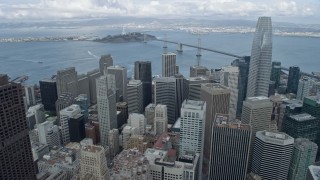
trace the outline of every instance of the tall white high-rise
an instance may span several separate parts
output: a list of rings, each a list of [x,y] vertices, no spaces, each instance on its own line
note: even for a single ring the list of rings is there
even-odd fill
[[[102,76],[96,80],[97,92],[97,98],[98,116],[100,132],[101,145],[105,146],[104,147],[108,146],[108,134],[111,129],[117,128],[117,123],[116,112],[117,114],[116,106],[115,79],[114,75],[108,74]]]
[[[138,129],[140,135],[143,135],[145,133],[146,127],[146,119],[144,115],[142,114],[135,113],[131,113],[129,116],[128,121],[128,125],[134,127]]]
[[[162,54],[162,77],[170,77],[175,75],[176,73],[176,54],[174,53],[166,53]]]
[[[75,98],[78,94],[78,81],[77,72],[74,67],[64,69],[60,70],[57,71],[56,81],[57,89],[58,98],[59,97],[64,93],[68,92],[71,93]]]
[[[250,65],[249,66],[249,70],[247,90],[247,97],[260,96],[268,96],[269,85],[270,81],[270,77],[272,66],[271,68],[272,50],[272,26],[271,17],[259,17],[256,28],[252,45]]]
[[[156,135],[159,135],[163,133],[163,132],[167,132],[168,120],[167,111],[167,107],[168,106],[159,104],[155,107],[154,122],[154,131]]]
[[[227,86],[230,90],[230,94],[229,113],[229,117],[231,120],[235,120],[236,118],[237,109],[238,99],[239,88],[238,84],[239,74],[239,68],[235,66],[226,66],[228,67],[223,67],[221,71],[220,82],[222,85]]]
[[[53,123],[48,121],[46,121],[38,125],[38,131],[39,141],[40,143],[49,145],[49,147],[58,146],[60,146],[61,143],[60,138],[60,134],[59,129],[57,125],[53,125]]]
[[[127,78],[127,70],[125,67],[116,65],[117,66],[111,66],[107,67],[106,72],[103,74],[113,74],[115,78],[115,85],[117,93],[116,98],[117,102],[122,101],[128,102],[127,101],[127,83],[128,85]]]
[[[304,97],[305,97],[309,96],[311,84],[312,84],[311,80],[307,78],[306,78],[299,80],[299,82],[297,95],[297,99],[298,99],[303,101]]]
[[[179,155],[179,156],[183,156],[188,154],[188,152],[200,153],[199,168],[199,172],[202,172],[203,153],[204,145],[205,122],[206,118],[206,102],[203,101],[185,100],[182,105],[181,110],[181,116],[180,121],[181,119],[180,130]],[[199,179],[201,179],[201,174],[203,173],[199,173]]]
[[[81,110],[79,105],[74,104],[65,108],[60,111],[60,119],[61,131],[63,144],[66,144],[70,142],[69,124],[68,123],[69,119],[75,116],[76,115],[81,114]]]
[[[266,131],[258,131],[256,134],[252,167],[252,172],[258,175],[263,179],[270,180],[286,180],[288,175],[290,162],[291,160],[294,141],[294,138],[284,133],[274,133]]]
[[[127,95],[128,109],[128,113],[143,113],[143,92],[143,85],[141,81],[139,80],[130,80],[127,86]]]
[[[80,171],[81,179],[91,178],[97,180],[104,180],[109,178],[109,177],[106,158],[105,154],[105,150],[102,146],[89,145],[81,147]]]

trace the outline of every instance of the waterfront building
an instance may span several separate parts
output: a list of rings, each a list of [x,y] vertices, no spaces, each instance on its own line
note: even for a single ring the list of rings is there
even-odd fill
[[[56,112],[55,102],[57,101],[58,97],[57,93],[57,89],[56,80],[54,79],[45,79],[40,81],[39,80],[41,98],[41,101],[44,106],[44,110],[47,111]]]
[[[277,89],[278,88],[280,84],[281,70],[281,62],[275,61],[273,61],[272,64],[271,75],[270,80],[275,82],[275,89]]]
[[[82,94],[86,95],[86,96],[88,100],[89,103],[90,101],[91,96],[90,89],[90,85],[88,76],[85,74],[80,74],[82,75],[78,75],[78,95]]]
[[[271,72],[272,46],[272,26],[271,17],[259,17],[256,28],[252,45],[251,56],[249,70],[248,82],[247,93],[247,97],[262,96],[268,96],[269,85]]]
[[[190,77],[205,77],[210,75],[210,73],[209,69],[203,66],[193,65],[195,66],[190,66]]]
[[[170,53],[171,52],[167,53],[163,53],[162,56],[162,77],[171,77],[175,75],[176,73],[176,54],[174,53]]]
[[[289,74],[287,84],[287,93],[292,93],[297,94],[298,88],[300,77],[301,76],[300,73],[300,68],[297,66],[291,66],[289,69]]]
[[[0,149],[0,171],[1,179],[35,179],[36,177],[33,161],[31,148],[27,124],[26,118],[26,114],[23,102],[23,89],[20,84],[13,83],[8,81],[8,76],[4,74],[0,74],[0,120],[0,143],[1,141]]]
[[[104,72],[108,67],[113,66],[113,60],[110,54],[105,54],[107,55],[102,55],[100,59],[99,60],[99,66],[100,74],[103,75],[107,75],[105,74],[104,73]]]
[[[26,102],[27,107],[29,107],[35,105],[36,103],[35,91],[34,86],[25,86],[24,88],[25,92]]]
[[[70,93],[75,97],[78,95],[78,81],[77,72],[75,69],[75,67],[69,67],[71,68],[67,68],[60,70],[57,71],[56,81],[57,87],[57,94],[59,98],[63,93],[69,92]]]

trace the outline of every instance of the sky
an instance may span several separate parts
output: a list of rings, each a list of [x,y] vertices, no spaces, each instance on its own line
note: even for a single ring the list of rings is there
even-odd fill
[[[260,16],[270,16],[277,21],[290,22],[320,24],[320,0],[0,0],[0,22],[3,20],[16,20],[20,21],[33,20],[58,20],[80,18],[103,18],[113,16],[147,17],[166,18],[188,18],[192,17],[197,18],[214,19],[240,19],[255,20]]]

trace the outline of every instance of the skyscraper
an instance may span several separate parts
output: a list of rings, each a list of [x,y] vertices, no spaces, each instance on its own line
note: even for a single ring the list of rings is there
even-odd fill
[[[122,101],[127,101],[127,69],[124,67],[116,65],[117,66],[109,66],[106,71],[107,74],[111,74],[114,75],[115,79],[115,83],[116,91],[120,92],[116,95],[116,98],[117,102]]]
[[[61,141],[59,129],[57,125],[53,125],[53,123],[48,121],[46,121],[38,125],[38,131],[39,141],[40,143],[49,145],[50,149],[51,148],[54,146],[59,146],[61,145]]]
[[[119,130],[117,129],[113,129],[109,131],[109,136],[108,134],[109,141],[110,155],[112,158],[118,154],[119,152]]]
[[[252,172],[259,175],[262,179],[271,180],[283,180],[287,179],[293,148],[294,140],[295,139],[284,133],[274,133],[266,131],[258,131],[256,134],[254,149],[253,161],[252,168]]]
[[[126,102],[117,102],[116,105],[117,111],[120,111],[121,112],[121,116],[123,116],[119,119],[122,121],[118,121],[117,126],[119,129],[123,124],[127,123],[127,120],[129,116],[128,109],[128,103]]]
[[[250,124],[252,127],[253,134],[254,133],[258,131],[269,130],[270,126],[272,111],[273,105],[271,101],[266,97],[260,96],[258,97],[248,97],[246,101],[243,102],[243,110],[241,120],[243,124]]]
[[[168,110],[168,122],[169,124],[173,124],[176,120],[178,118],[176,113],[178,106],[176,101],[177,97],[176,86],[176,81],[174,77],[160,77],[162,78],[157,78],[154,80],[155,84],[155,104],[162,104],[167,106]]]
[[[249,68],[249,72],[247,92],[247,97],[260,96],[267,96],[268,94],[270,78],[271,70],[272,48],[272,26],[271,17],[259,17],[256,28],[252,45],[250,65]]]
[[[233,66],[235,66],[239,68],[238,87],[239,87],[238,91],[237,110],[237,118],[240,118],[242,111],[243,102],[246,98],[247,91],[248,77],[249,72],[250,56],[245,56],[245,57],[238,59],[234,60],[231,64]]]
[[[100,133],[101,143],[104,147],[108,146],[108,134],[111,129],[117,128],[116,107],[116,102],[115,91],[116,87],[115,82],[115,76],[110,74],[107,74],[102,76],[96,80],[97,90],[97,98],[98,114]]]
[[[65,92],[60,95],[55,103],[56,108],[56,112],[58,119],[58,125],[60,125],[60,111],[65,108],[73,104],[74,102],[74,98],[76,98],[72,95],[73,94],[69,92]]]
[[[162,54],[162,77],[170,77],[175,75],[176,73],[176,54],[172,53],[166,53]]]
[[[212,129],[211,154],[209,166],[209,180],[224,180],[228,179],[237,180],[241,180],[245,179],[248,164],[250,147],[252,131],[251,130],[251,126],[247,124],[235,123],[230,123],[223,121],[215,120],[220,122],[216,124],[212,127]],[[216,119],[222,118],[224,119],[223,115],[217,114]]]
[[[167,111],[167,107],[168,106],[159,104],[155,107],[154,118],[154,131],[156,135],[159,135],[163,133],[163,132],[167,132],[168,120]]]
[[[105,149],[102,146],[88,145],[87,146],[81,147],[80,169],[81,179],[92,178],[97,180],[101,180],[108,179],[109,177],[105,153]]]
[[[287,85],[287,93],[292,93],[297,94],[298,88],[300,77],[300,68],[297,66],[291,66],[289,69],[289,73]]]
[[[70,118],[69,117],[68,123],[70,139],[70,142],[79,142],[85,138],[85,118],[83,114],[80,113],[75,115]]]
[[[104,75],[104,71],[108,68],[106,67],[113,66],[113,60],[110,54],[106,54],[108,55],[102,55],[99,61],[99,67],[101,76],[102,75]]]
[[[103,73],[104,72],[100,73],[99,69],[97,69],[87,72],[87,76],[89,79],[90,96],[90,104],[92,104],[92,105],[97,103],[96,84],[96,79],[102,75]]]
[[[34,86],[25,86],[25,94],[27,102],[27,106],[29,107],[34,105],[36,104],[35,93]]]
[[[75,69],[75,67],[71,67],[69,68],[68,68],[60,70],[57,71],[56,81],[57,87],[57,92],[59,98],[63,93],[67,92],[71,93],[75,98],[78,94],[78,81],[77,72]]]
[[[143,104],[143,85],[140,80],[130,80],[127,86],[127,92],[128,98],[127,96],[128,108],[128,112],[131,113],[143,113],[144,109]]]
[[[281,62],[273,61],[272,63],[272,67],[270,80],[275,82],[275,89],[277,89],[278,88],[280,84],[281,68]]]
[[[137,80],[141,80],[143,88],[143,108],[144,108],[151,103],[152,103],[152,74],[151,61],[137,61],[135,62],[134,71],[134,79]]]
[[[1,179],[36,179],[29,136],[26,118],[26,115],[23,102],[23,89],[20,84],[13,83],[8,81],[8,76],[0,73],[0,98],[1,96],[0,105],[0,146],[0,175]]]
[[[90,81],[87,75],[85,74],[80,74],[82,75],[78,75],[78,95],[83,94],[84,94],[87,96],[88,102],[92,101],[90,100],[91,96],[90,89],[90,84],[89,80]]]
[[[294,143],[293,152],[290,166],[289,170],[288,179],[293,180],[305,180],[306,178],[307,173],[308,169],[308,166],[313,165],[314,161],[315,162],[318,146],[314,143],[307,139],[301,138],[297,138]]]
[[[58,99],[57,90],[56,80],[52,79],[45,79],[40,81],[39,80],[40,89],[42,104],[44,105],[44,109],[47,111],[55,112],[56,110],[55,103],[57,100]]]
[[[149,125],[153,125],[154,124],[155,110],[156,104],[149,104],[145,109],[145,114],[144,114],[147,120],[147,124]]]
[[[66,144],[70,142],[70,138],[69,123],[70,118],[72,118],[80,114],[81,114],[81,110],[79,106],[74,104],[65,108],[60,111],[60,117],[61,131],[63,144]]]
[[[298,114],[285,114],[282,127],[282,131],[286,133],[294,138],[306,138],[314,142],[317,142],[318,136],[320,132],[319,123],[319,118],[317,118],[307,113],[300,113]]]
[[[200,154],[199,167],[199,172],[202,172],[203,152],[203,150],[207,148],[208,147],[204,148],[204,129],[206,117],[206,102],[204,101],[185,100],[182,105],[181,110],[181,129],[180,133],[179,152],[179,156],[183,157],[184,155],[188,155],[188,152],[198,153]],[[203,173],[199,173],[199,179],[201,179],[201,174]]]
[[[204,77],[209,75],[210,73],[209,69],[203,66],[200,66],[196,65],[194,66],[190,66],[190,77]]]
[[[221,71],[220,82],[222,85],[227,86],[230,90],[230,95],[229,114],[229,118],[233,120],[235,120],[236,119],[238,103],[239,85],[239,68],[234,66],[225,66],[227,67],[223,67]]]
[[[191,100],[200,100],[201,96],[200,93],[201,95],[201,84],[205,83],[209,83],[209,79],[205,77],[190,77],[188,81],[188,87],[189,85],[188,89],[189,89],[188,95],[188,99]]]
[[[304,97],[309,96],[311,84],[311,80],[308,78],[304,78],[300,80],[299,81],[299,82],[297,94],[297,99],[302,100],[303,102]]]
[[[228,114],[229,110],[230,92],[230,90],[226,87],[218,83],[207,83],[201,85],[201,100],[206,102],[206,110],[205,131],[205,135],[204,144],[206,145],[210,145],[211,141],[212,130],[212,126],[214,121],[215,115],[218,113],[224,114]],[[210,147],[206,147],[208,148],[204,148],[204,157],[206,162],[205,162],[207,165],[210,157]]]

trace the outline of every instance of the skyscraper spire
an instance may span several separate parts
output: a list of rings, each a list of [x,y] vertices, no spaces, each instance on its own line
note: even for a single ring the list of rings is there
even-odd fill
[[[247,90],[247,97],[260,96],[268,96],[269,83],[270,79],[271,68],[272,50],[272,28],[271,17],[259,17],[257,24],[255,33],[252,46],[251,57],[249,69],[248,85]]]

